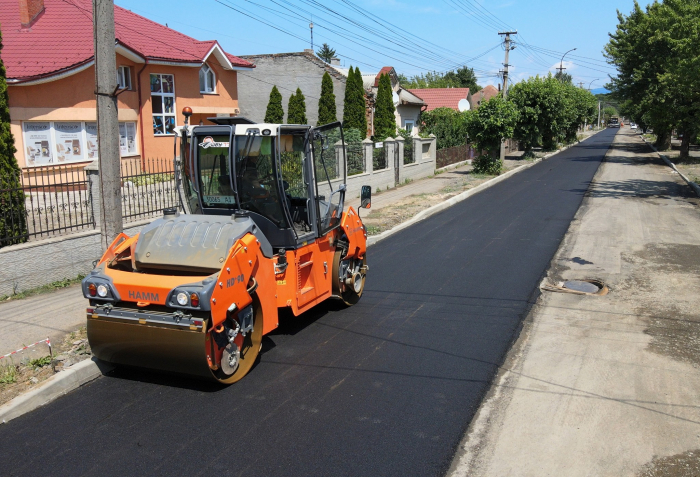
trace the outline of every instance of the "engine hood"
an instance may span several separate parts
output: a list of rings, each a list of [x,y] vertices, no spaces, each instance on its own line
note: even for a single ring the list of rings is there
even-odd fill
[[[235,241],[249,232],[253,234],[259,239],[264,256],[272,257],[272,248],[269,242],[249,216],[220,216],[189,214],[183,215],[168,215],[151,223],[142,229],[135,250],[135,264],[138,269],[159,269],[179,271],[214,273],[220,269]]]

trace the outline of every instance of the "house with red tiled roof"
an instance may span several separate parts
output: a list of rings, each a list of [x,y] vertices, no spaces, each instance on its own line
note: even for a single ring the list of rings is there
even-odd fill
[[[477,109],[482,103],[487,101],[492,98],[500,94],[500,89],[492,85],[489,85],[477,92],[470,95],[468,99],[472,109]]]
[[[418,96],[424,100],[427,105],[426,111],[431,111],[435,109],[445,107],[453,109],[457,111],[469,109],[469,107],[464,107],[465,103],[468,104],[467,98],[469,94],[469,88],[423,88],[421,89],[414,89],[408,90],[413,94]],[[460,110],[460,100],[466,100],[462,105]]]
[[[33,167],[60,164],[82,166],[97,158],[95,80],[92,14],[92,3],[88,0],[5,0],[0,5],[0,19],[4,47],[1,54],[7,73],[11,126],[16,142],[18,163],[28,174]],[[122,158],[142,159],[173,156],[173,132],[185,119],[178,113],[185,105],[193,109],[192,123],[207,123],[207,117],[237,115],[239,111],[237,84],[237,71],[251,71],[254,65],[223,50],[217,41],[199,41],[115,5],[115,46],[118,90],[118,114],[121,140],[120,151]]]

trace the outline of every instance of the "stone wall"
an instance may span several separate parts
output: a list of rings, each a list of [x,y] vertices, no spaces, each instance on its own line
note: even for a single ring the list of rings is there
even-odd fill
[[[307,52],[278,54],[243,56],[241,57],[254,63],[256,67],[253,71],[238,72],[238,92],[240,115],[256,122],[263,122],[271,89],[275,84],[282,95],[282,102],[286,122],[289,98],[299,87],[304,95],[306,104],[306,114],[309,124],[316,125],[318,120],[318,103],[321,92],[321,83],[324,72],[328,71],[333,81],[334,91],[336,98],[336,109],[338,121],[342,120],[346,78],[330,66],[312,54]]]

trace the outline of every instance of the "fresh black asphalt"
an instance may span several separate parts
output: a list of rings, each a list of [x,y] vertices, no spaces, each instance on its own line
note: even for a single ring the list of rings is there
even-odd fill
[[[263,356],[254,370],[241,382],[225,388],[175,377],[120,369],[44,407],[0,427],[0,475],[72,475],[429,476],[444,474],[498,367],[516,336],[535,292],[617,130],[608,130],[369,248],[367,288],[361,302],[348,310],[326,304],[300,318],[283,316],[280,328],[265,339]]]

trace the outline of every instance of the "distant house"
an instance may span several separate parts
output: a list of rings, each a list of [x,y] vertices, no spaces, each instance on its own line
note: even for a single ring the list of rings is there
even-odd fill
[[[241,115],[257,122],[263,122],[272,86],[276,85],[282,96],[282,103],[286,118],[289,97],[300,88],[305,97],[306,109],[306,115],[310,124],[316,125],[318,120],[318,102],[320,97],[322,78],[325,72],[329,73],[333,82],[338,120],[342,120],[346,78],[330,65],[317,57],[311,49],[302,52],[250,55],[240,57],[256,66],[255,70],[249,71],[239,75],[238,88],[240,99]]]
[[[492,85],[489,85],[481,90],[471,95],[470,95],[468,99],[472,109],[477,109],[482,103],[487,101],[492,98],[500,94],[500,89]]]
[[[377,92],[378,92],[379,78],[384,74],[389,75],[392,88],[397,128],[402,128],[414,135],[418,133],[419,117],[421,111],[425,108],[426,104],[423,99],[409,90],[402,88],[399,82],[398,75],[393,67],[385,66],[377,73],[362,74],[363,84],[366,94],[367,119],[368,127],[367,136],[374,136],[374,115]],[[335,69],[347,77],[349,69],[337,67]]]
[[[445,107],[450,108],[457,111],[470,109],[469,103],[467,99],[470,91],[469,88],[424,88],[422,89],[413,89],[409,90],[412,94],[420,96],[427,104],[426,111],[431,111],[438,108]],[[460,104],[459,102],[465,100]]]
[[[97,139],[92,4],[86,0],[51,0],[11,1],[0,2],[0,20],[3,36],[2,58],[6,67],[12,132],[15,138],[18,162],[25,175],[37,166],[66,165],[80,167],[97,158]],[[118,88],[118,110],[121,158],[172,158],[174,128],[184,123],[180,110],[187,105],[193,109],[192,123],[207,122],[206,117],[237,115],[239,111],[237,83],[239,71],[252,71],[254,65],[224,51],[216,41],[199,41],[115,5],[116,41],[115,45]]]

